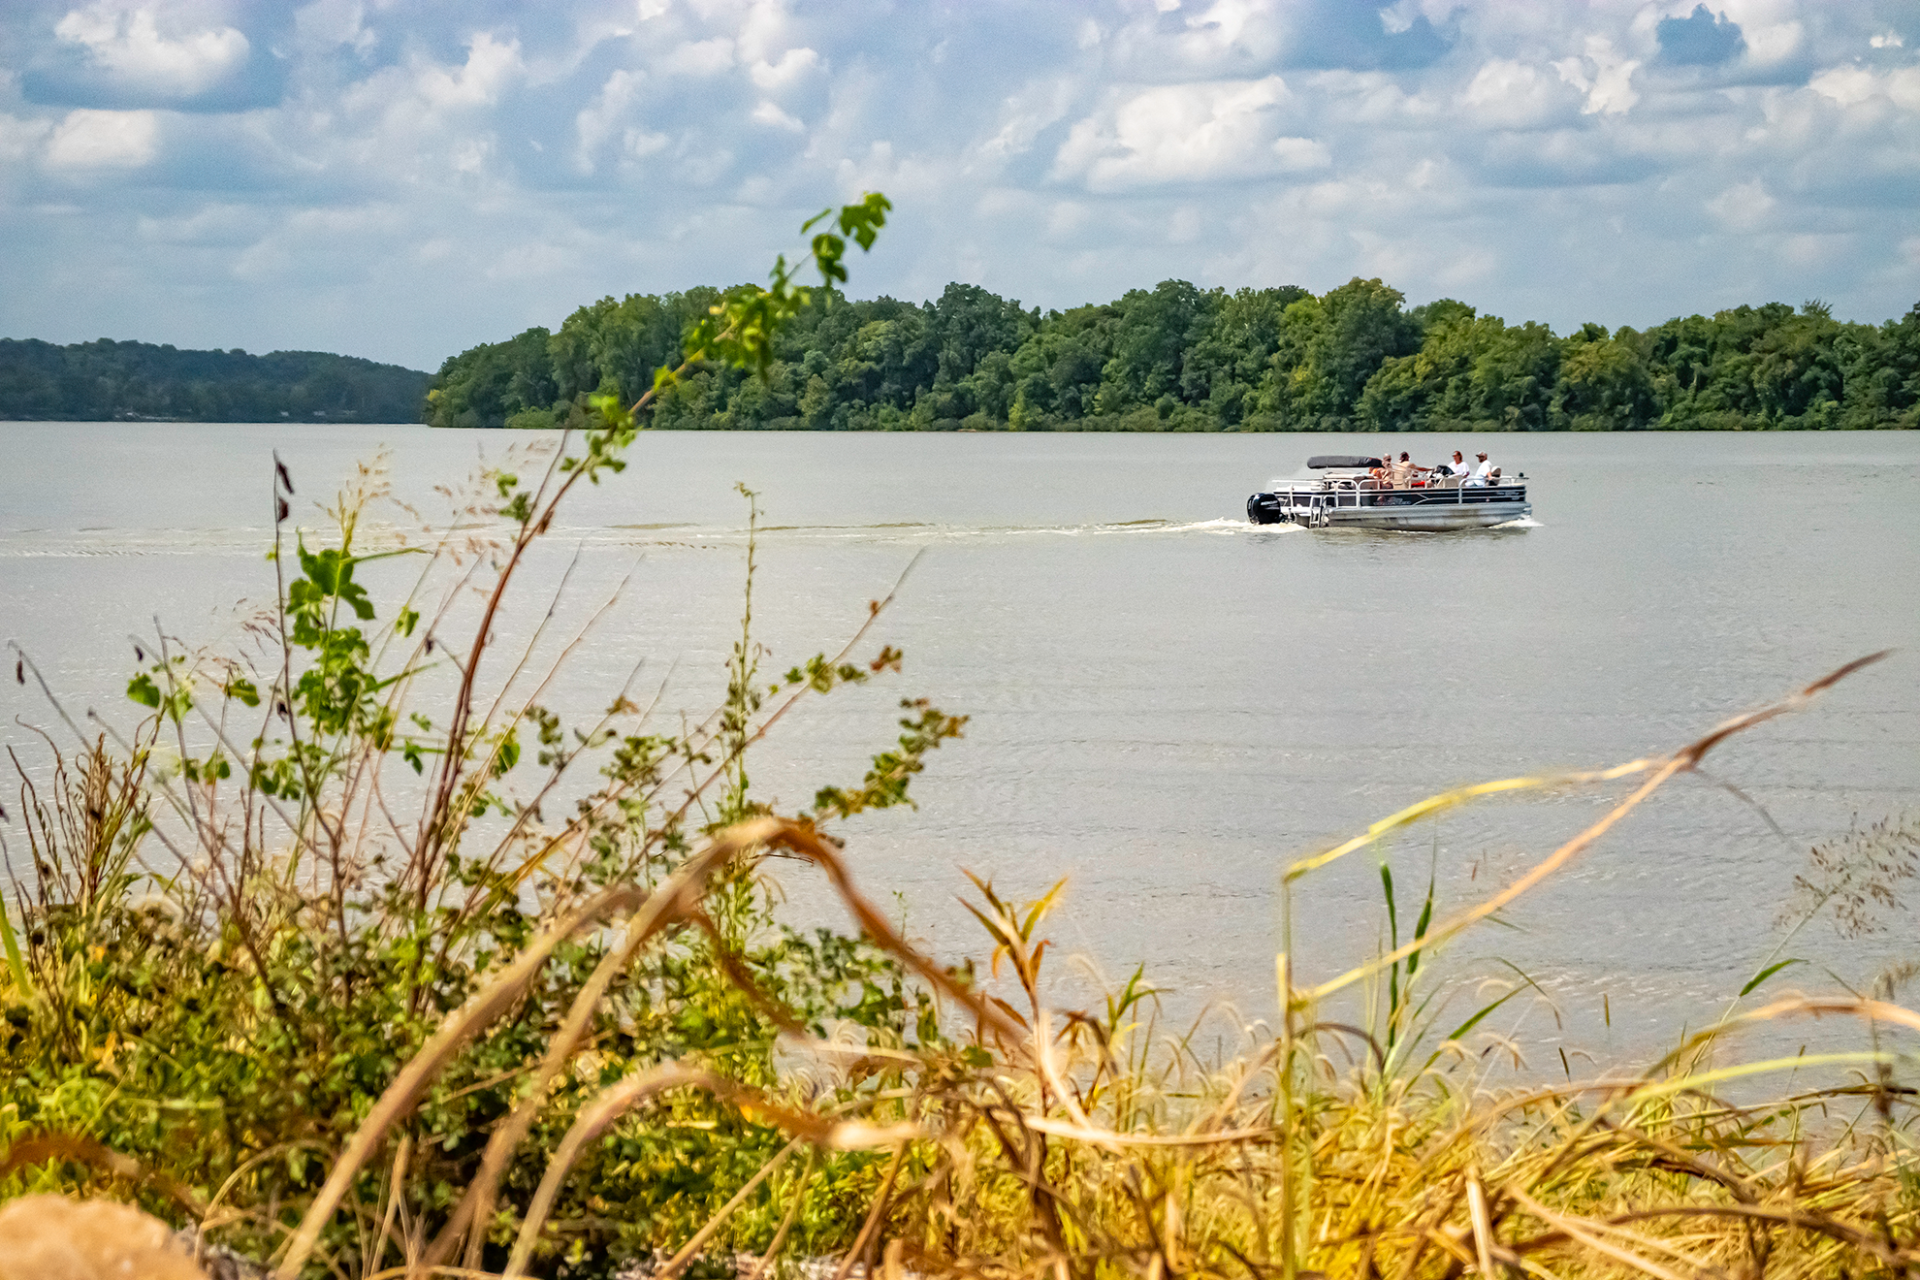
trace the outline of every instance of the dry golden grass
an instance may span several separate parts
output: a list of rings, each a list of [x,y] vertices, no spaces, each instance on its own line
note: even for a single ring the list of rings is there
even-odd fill
[[[775,848],[823,870],[867,933],[940,993],[969,1034],[914,1052],[794,1042],[844,1078],[877,1078],[855,1113],[825,1114],[686,1065],[655,1068],[610,1087],[559,1146],[503,1274],[528,1274],[552,1196],[580,1151],[629,1110],[672,1088],[704,1089],[793,1136],[796,1146],[890,1148],[893,1154],[837,1279],[856,1268],[996,1280],[1272,1276],[1650,1276],[1665,1279],[1903,1274],[1920,1267],[1908,1090],[1892,1083],[1897,1055],[1884,1047],[1773,1062],[1720,1063],[1731,1030],[1796,1016],[1846,1017],[1883,1030],[1920,1031],[1920,1015],[1889,1002],[1850,998],[1780,1000],[1712,1027],[1640,1076],[1533,1090],[1487,1091],[1441,1046],[1422,1066],[1387,1051],[1370,1031],[1317,1021],[1322,1002],[1467,928],[1573,861],[1663,784],[1733,734],[1798,708],[1869,658],[1665,755],[1575,777],[1513,779],[1436,796],[1289,870],[1287,885],[1418,817],[1491,793],[1637,776],[1641,782],[1609,812],[1498,893],[1363,967],[1308,989],[1295,986],[1286,954],[1277,965],[1285,1013],[1277,1034],[1229,1063],[1204,1066],[1181,1043],[1155,1044],[1141,1024],[1147,993],[1135,983],[1096,1011],[1053,1012],[1044,1001],[1042,925],[1049,899],[1019,909],[979,882],[995,974],[1007,967],[1010,987],[971,986],[912,949],[853,887],[835,848],[806,824],[765,817],[726,830],[653,895],[610,894],[532,945],[407,1068],[334,1169],[328,1188],[345,1188],[453,1047],[506,1007],[525,966],[564,933],[624,918],[633,945],[695,917],[706,876],[732,859]],[[1788,1071],[1833,1082],[1747,1105],[1726,1100],[1725,1086]],[[323,1193],[278,1261],[281,1280],[301,1274],[337,1197]],[[763,1181],[757,1178],[663,1269],[676,1274]],[[419,1251],[385,1275],[474,1273]],[[1331,1038],[1365,1041],[1357,1068],[1335,1067]]]

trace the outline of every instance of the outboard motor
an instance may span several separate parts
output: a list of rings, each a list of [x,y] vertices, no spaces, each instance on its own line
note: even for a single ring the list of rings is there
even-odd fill
[[[1247,501],[1247,513],[1251,522],[1257,524],[1285,523],[1290,521],[1290,514],[1277,495],[1269,492],[1253,494]]]

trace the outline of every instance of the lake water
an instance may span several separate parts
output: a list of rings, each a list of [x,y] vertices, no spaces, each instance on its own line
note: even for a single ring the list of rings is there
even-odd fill
[[[913,785],[922,807],[864,816],[844,829],[861,882],[947,955],[980,948],[956,900],[967,867],[1018,897],[1070,880],[1052,935],[1110,980],[1143,963],[1183,1013],[1210,999],[1270,1017],[1279,867],[1427,794],[1456,784],[1661,753],[1864,652],[1901,650],[1801,714],[1729,742],[1701,776],[1681,777],[1567,872],[1448,953],[1456,984],[1527,973],[1540,987],[1499,1024],[1604,1060],[1647,1052],[1719,1009],[1777,942],[1775,922],[1813,841],[1920,805],[1920,434],[1401,437],[1425,461],[1473,444],[1529,477],[1536,527],[1438,535],[1253,529],[1241,515],[1247,494],[1317,452],[1379,448],[1379,440],[1315,436],[682,434],[643,436],[627,474],[581,496],[535,569],[548,585],[579,549],[570,600],[581,617],[627,574],[631,585],[559,685],[561,710],[596,711],[638,657],[671,706],[710,706],[737,626],[746,519],[736,480],[758,489],[765,512],[754,619],[772,670],[839,643],[919,556],[874,636],[906,650],[905,675],[811,705],[784,728],[754,771],[763,793],[795,807],[823,783],[857,781],[865,757],[889,742],[899,696],[925,696],[973,721]],[[405,428],[0,423],[0,631],[32,653],[70,704],[129,722],[130,635],[164,628],[193,642],[232,642],[238,601],[270,599],[270,451],[293,468],[304,522],[358,461],[388,445],[397,488],[431,517],[446,505],[431,489],[508,448],[512,436]],[[1390,848],[1405,899],[1434,877],[1443,912],[1495,889],[1605,810],[1618,788],[1494,802],[1421,825]],[[1375,856],[1366,853],[1304,884],[1296,913],[1301,978],[1322,979],[1374,952],[1384,931]],[[1843,942],[1822,922],[1795,941],[1800,986],[1863,980],[1915,947],[1911,916],[1882,937]],[[36,694],[7,681],[1,737],[18,746],[51,717]],[[545,589],[521,595],[503,634],[523,635],[546,603]],[[828,913],[817,886],[793,873],[787,887],[802,916]]]

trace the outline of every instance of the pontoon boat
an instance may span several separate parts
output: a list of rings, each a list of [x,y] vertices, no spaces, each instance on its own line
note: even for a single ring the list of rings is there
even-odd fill
[[[1325,455],[1310,457],[1304,474],[1249,497],[1246,512],[1255,524],[1293,523],[1313,528],[1342,527],[1424,531],[1496,527],[1531,515],[1523,475],[1476,486],[1457,476],[1421,475],[1410,487],[1396,488],[1385,478],[1387,463],[1378,457]]]

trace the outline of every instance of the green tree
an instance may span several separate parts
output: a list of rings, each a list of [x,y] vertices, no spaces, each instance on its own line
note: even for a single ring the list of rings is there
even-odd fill
[[[1914,316],[1876,327],[1836,322],[1822,303],[1797,309],[1776,303],[1674,319],[1643,333],[1587,325],[1563,341],[1538,322],[1512,324],[1448,297],[1407,310],[1402,295],[1379,280],[1355,279],[1317,298],[1298,286],[1226,292],[1172,279],[1109,302],[1041,313],[975,285],[950,284],[935,301],[851,300],[833,288],[816,289],[752,371],[709,361],[661,392],[655,419],[662,427],[723,429],[1326,430],[1743,428],[1912,426],[1918,406]],[[576,312],[549,338],[540,329],[459,355],[442,366],[429,419],[440,426],[582,425],[588,395],[637,387],[658,364],[680,359],[680,332],[738,289],[605,298]],[[112,395],[79,369],[0,360],[0,391],[26,404]],[[208,416],[240,415],[254,391],[234,383],[204,382],[179,392],[169,413]],[[328,374],[302,392],[318,411],[353,395],[351,376]]]
[[[1920,303],[1903,317],[1874,329],[1865,329],[1855,346],[1846,376],[1846,401],[1843,425],[1852,428],[1882,427],[1912,429],[1920,426]]]
[[[487,427],[504,425],[510,417],[528,411],[550,411],[557,394],[548,330],[536,326],[503,342],[475,347],[444,362],[428,395],[427,420],[431,426]]]
[[[1658,408],[1653,384],[1635,333],[1628,328],[1610,336],[1603,326],[1588,324],[1566,340],[1552,410],[1555,422],[1575,430],[1640,430],[1657,418]]]
[[[1100,412],[1110,414],[1144,406],[1189,403],[1190,389],[1185,378],[1187,356],[1211,328],[1224,296],[1222,291],[1203,292],[1187,281],[1167,280],[1150,291],[1131,290],[1117,304],[1109,357],[1102,369],[1101,386],[1095,401]]]
[[[1420,348],[1419,326],[1401,308],[1405,296],[1376,279],[1356,278],[1320,297],[1295,302],[1286,309],[1268,398],[1296,430],[1350,430],[1364,387],[1386,360],[1412,354]]]
[[[61,346],[40,341],[0,339],[0,419],[87,420],[158,418],[193,421],[306,421],[409,422],[418,421],[430,377],[422,372],[351,357],[284,350],[257,357],[242,350],[220,351],[179,350],[171,346],[107,340]]]

